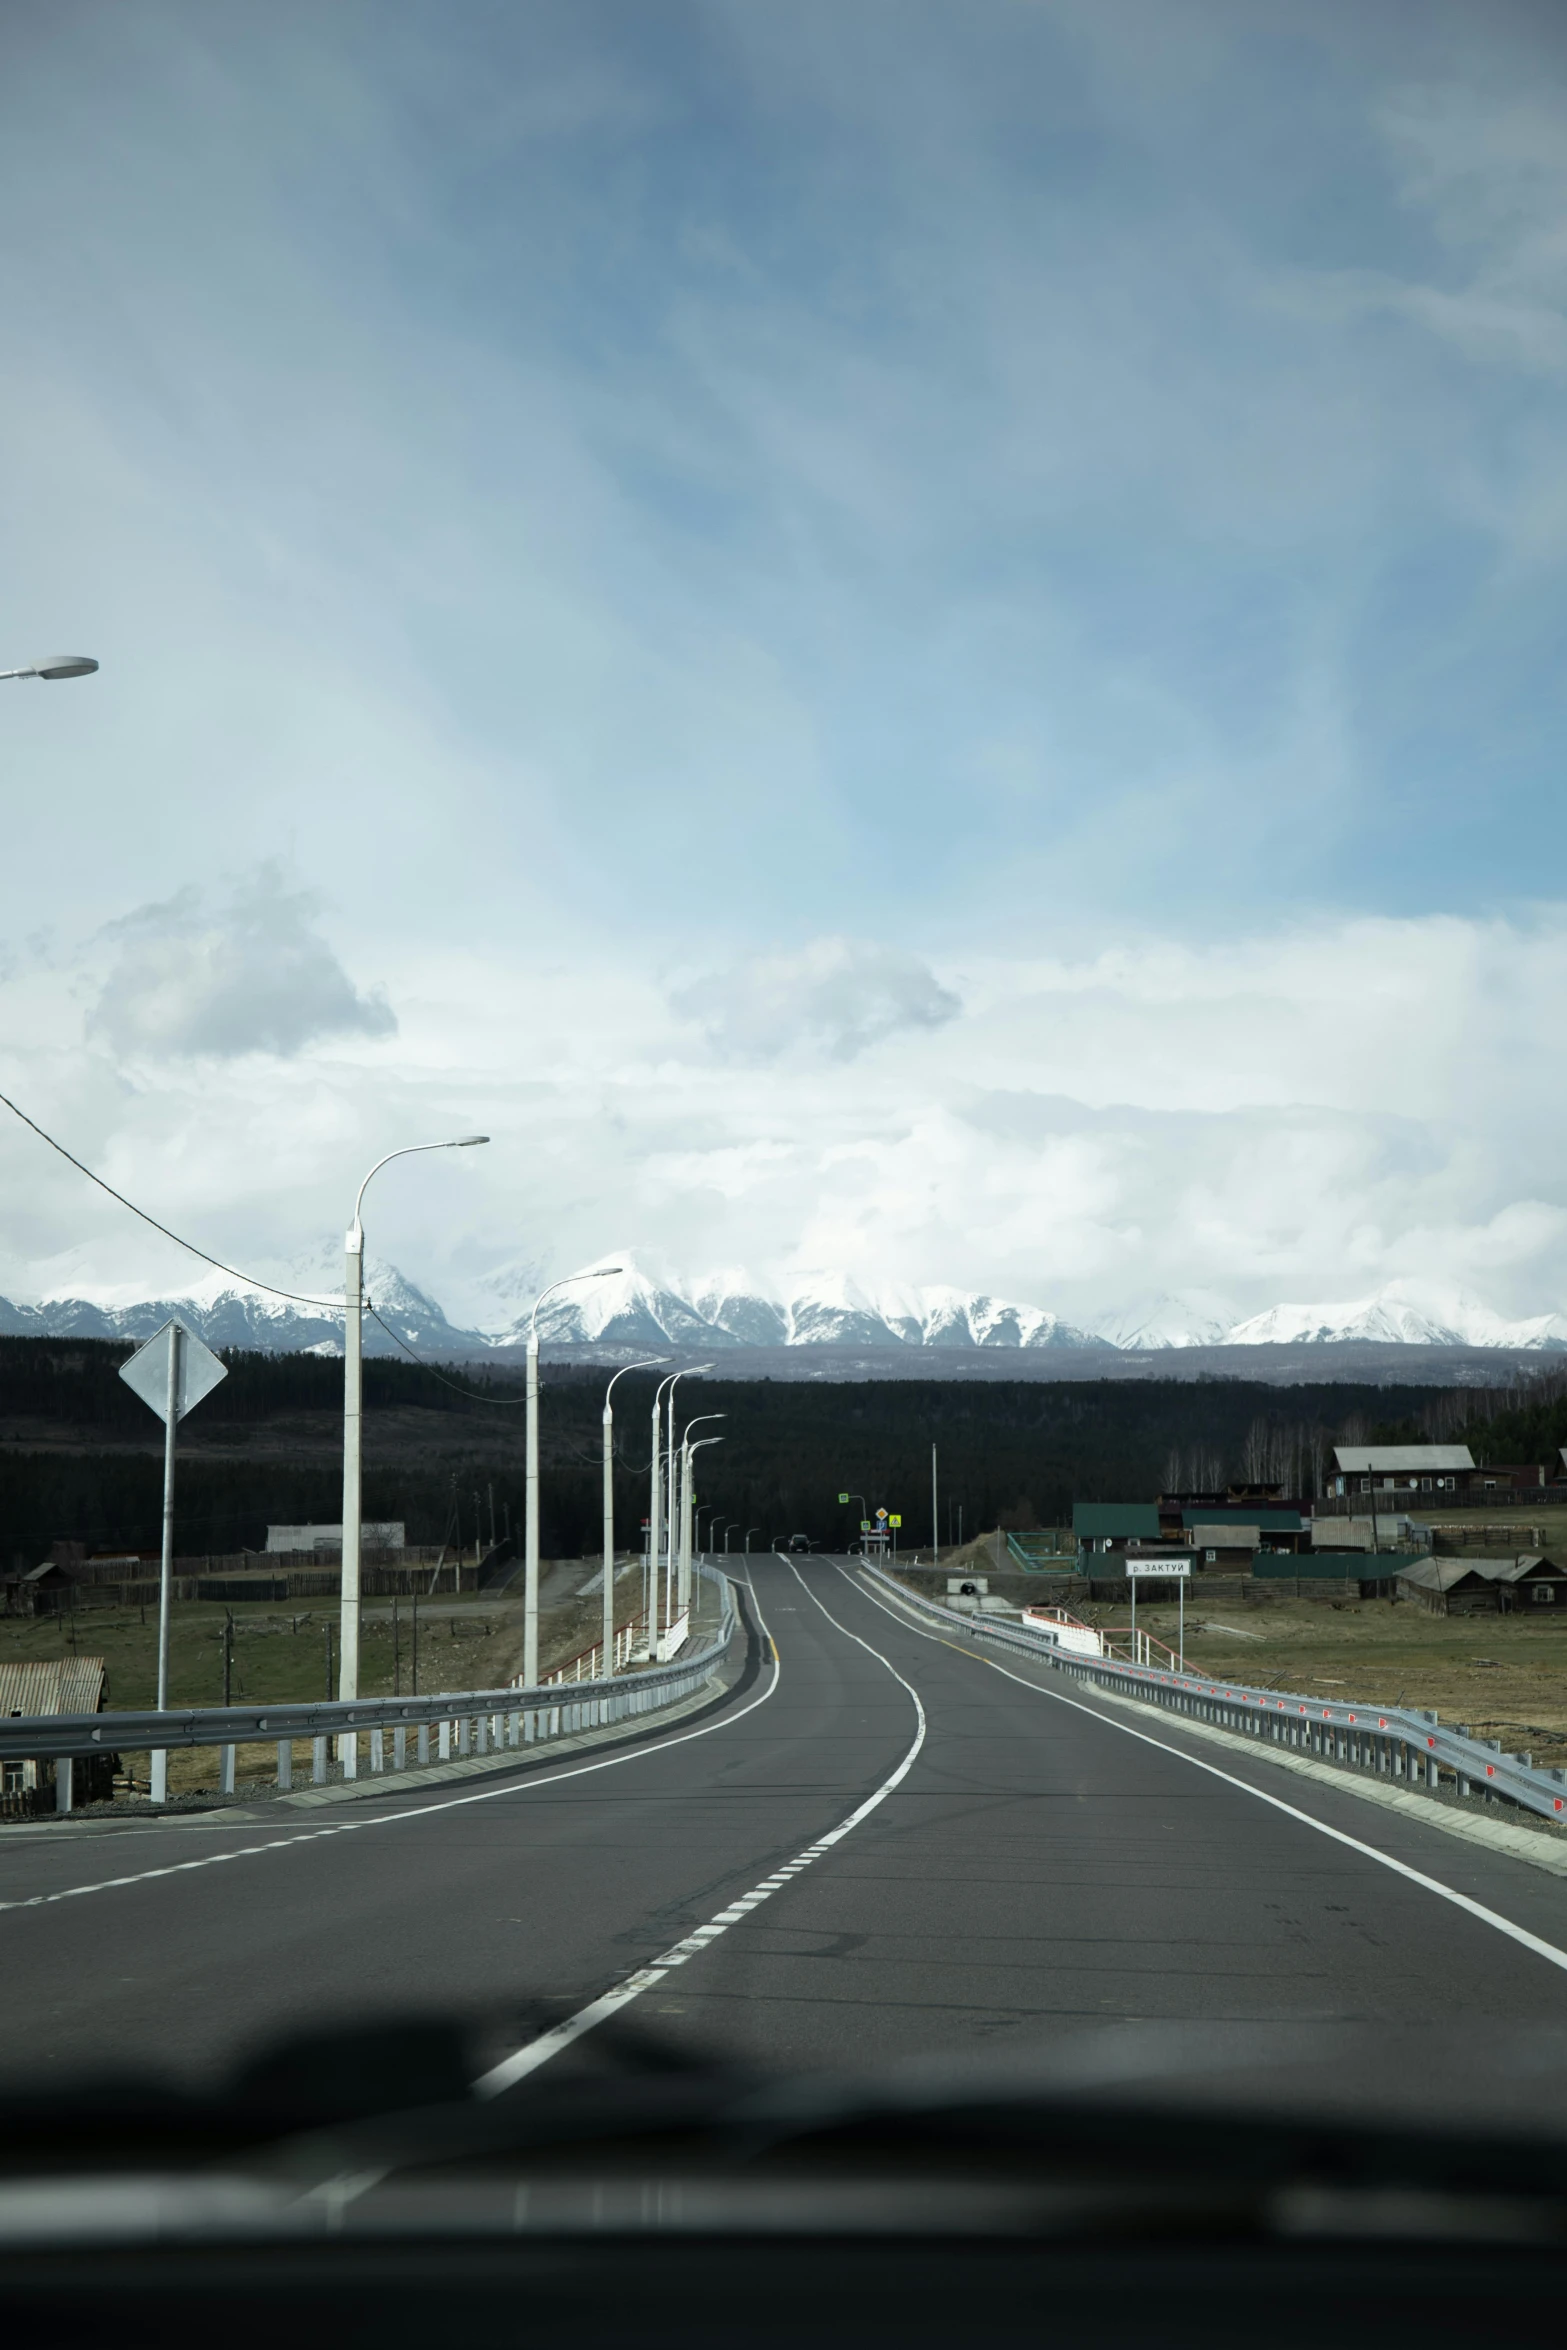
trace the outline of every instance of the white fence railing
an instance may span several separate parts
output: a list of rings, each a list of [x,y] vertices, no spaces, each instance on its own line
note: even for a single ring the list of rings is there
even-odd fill
[[[1446,1783],[1458,1794],[1508,1802],[1567,1825],[1567,1770],[1534,1768],[1531,1755],[1506,1755],[1498,1743],[1443,1729],[1434,1711],[1326,1702],[1315,1696],[1264,1689],[1226,1679],[1070,1654],[1043,1629],[1030,1629],[993,1616],[961,1614],[910,1590],[874,1565],[859,1571],[910,1608],[947,1628],[1040,1660],[1077,1678],[1171,1711],[1352,1768],[1434,1791]]]
[[[368,1735],[370,1774],[536,1744],[661,1710],[690,1695],[723,1664],[737,1622],[732,1585],[717,1571],[698,1564],[694,1571],[718,1591],[720,1615],[717,1630],[701,1647],[653,1669],[570,1684],[571,1698],[552,1685],[351,1701],[8,1718],[0,1721],[0,1762],[54,1761],[57,1810],[72,1809],[72,1761],[104,1753],[217,1747],[220,1754],[220,1792],[233,1793],[237,1745],[276,1741],[278,1787],[292,1787],[294,1741],[312,1741],[312,1783],[324,1783],[330,1775],[330,1748],[336,1744],[343,1779],[358,1776],[359,1739]]]

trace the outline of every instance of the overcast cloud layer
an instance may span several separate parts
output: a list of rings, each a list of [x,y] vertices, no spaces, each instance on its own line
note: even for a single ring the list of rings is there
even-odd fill
[[[260,1270],[313,1256],[382,1150],[478,1125],[491,1150],[389,1170],[372,1196],[374,1244],[451,1309],[625,1246],[685,1270],[841,1268],[868,1280],[985,1288],[1085,1319],[1176,1288],[1220,1296],[1236,1313],[1418,1277],[1457,1283],[1514,1315],[1567,1305],[1562,631],[1567,620],[1567,25],[1556,7],[1133,0],[799,5],[272,5],[261,11],[58,1],[11,26],[0,106],[4,665],[78,644],[104,663],[85,683],[0,685],[0,1083],[108,1177],[216,1253]],[[0,1131],[0,1291],[168,1288],[181,1265],[17,1127]]]

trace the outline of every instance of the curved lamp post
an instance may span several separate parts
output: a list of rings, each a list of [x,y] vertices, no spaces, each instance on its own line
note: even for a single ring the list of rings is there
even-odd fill
[[[695,1451],[724,1440],[721,1436],[691,1441],[690,1428],[696,1422],[688,1424],[681,1448],[683,1503],[681,1514],[681,1540],[678,1564],[678,1585],[671,1619],[688,1616],[691,1597],[691,1521],[692,1467]],[[703,1417],[721,1417],[726,1415],[704,1415]]]
[[[523,1686],[530,1689],[538,1686],[539,1529],[539,1457],[538,1434],[539,1352],[537,1321],[538,1310],[548,1297],[565,1286],[618,1274],[622,1269],[617,1264],[563,1277],[540,1292],[531,1311],[526,1358],[525,1582]]]
[[[655,1398],[653,1420],[651,1587],[648,1618],[650,1659],[656,1658],[658,1611],[658,1584],[666,1549],[669,1581],[673,1581],[678,1500],[674,1429],[675,1387],[680,1377],[707,1372],[712,1365],[684,1366],[661,1383]],[[659,1403],[666,1394],[667,1442],[660,1422]],[[667,1485],[661,1484],[661,1453],[667,1473]],[[667,1542],[661,1544],[660,1536],[667,1534]],[[661,1489],[666,1497],[661,1503]]]
[[[751,1536],[763,1530],[759,1526],[747,1529],[744,1538],[744,1552],[748,1559],[749,1553]]]
[[[488,1143],[488,1135],[470,1135],[429,1144],[408,1146],[388,1153],[374,1164],[358,1187],[352,1224],[345,1238],[345,1295],[342,1567],[340,1602],[339,1698],[346,1701],[358,1698],[362,1527],[362,1376],[364,1236],[361,1218],[362,1202],[371,1179],[393,1159],[438,1150],[472,1147]],[[347,1777],[356,1775],[357,1734],[344,1733],[338,1746]]]
[[[602,1618],[603,1678],[613,1677],[615,1636],[614,1615],[614,1500],[613,1477],[613,1413],[610,1401],[615,1383],[628,1372],[647,1368],[660,1367],[667,1358],[652,1358],[623,1366],[613,1374],[606,1389],[602,1420],[602,1440],[604,1585]]]
[[[31,665],[0,672],[0,679],[38,678],[49,681],[75,678],[94,673],[100,668],[96,658],[79,654],[57,654],[43,657]]]
[[[690,1456],[695,1447],[690,1444],[691,1430],[697,1425],[726,1417],[726,1412],[698,1415],[686,1424],[681,1449],[684,1477],[685,1500],[680,1523],[681,1542],[678,1563],[678,1586],[673,1614],[684,1612],[689,1606],[691,1583],[690,1560],[694,1496],[691,1489]],[[717,1439],[707,1439],[700,1442],[711,1442]]]

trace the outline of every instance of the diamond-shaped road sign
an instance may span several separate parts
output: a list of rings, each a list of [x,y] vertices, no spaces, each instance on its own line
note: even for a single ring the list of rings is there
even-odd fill
[[[201,1340],[176,1321],[171,1321],[121,1366],[120,1376],[161,1420],[167,1417],[170,1353],[178,1338],[179,1350],[176,1376],[175,1419],[181,1419],[227,1375],[227,1367]]]

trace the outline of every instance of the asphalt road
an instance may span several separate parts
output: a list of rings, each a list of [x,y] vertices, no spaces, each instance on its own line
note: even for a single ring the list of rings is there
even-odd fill
[[[532,1763],[504,1777],[313,1814],[0,1833],[0,2074],[13,2081],[135,2065],[200,2075],[269,2036],[324,2021],[452,2007],[481,2016],[487,2062],[535,2042],[696,1933],[684,1961],[654,1972],[627,2015],[681,2045],[787,2066],[868,2065],[922,2052],[1022,2048],[1123,2021],[1567,2024],[1567,1969],[1385,1864],[1391,1858],[1567,1952],[1567,1882],[1190,1736],[1162,1717],[1099,1703],[1045,1668],[994,1664],[891,1613],[833,1561],[752,1560],[759,1636],[748,1675],[712,1713],[626,1748]]]

